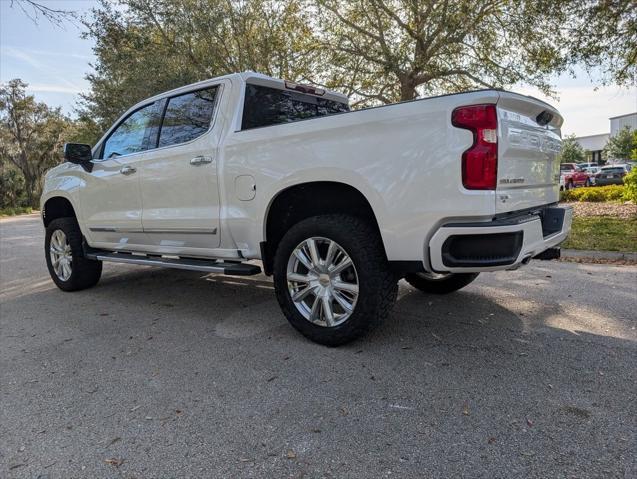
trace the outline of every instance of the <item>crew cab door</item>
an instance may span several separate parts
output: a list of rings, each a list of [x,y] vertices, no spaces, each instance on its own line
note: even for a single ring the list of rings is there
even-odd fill
[[[163,99],[161,107],[161,123],[155,138],[155,148],[146,152],[142,161],[140,183],[143,208],[142,225],[153,251],[161,253],[188,254],[197,254],[198,250],[217,248],[220,243],[220,205],[218,183],[218,147],[222,121],[217,121],[219,103],[224,84],[223,82]]]
[[[80,190],[80,205],[90,241],[93,246],[113,248],[116,244],[124,250],[130,245],[142,245],[147,242],[142,227],[142,205],[140,187],[140,166],[143,160],[149,133],[156,119],[155,110],[158,104],[150,103],[139,108],[119,121],[94,153],[95,158],[92,163],[92,169],[84,175],[84,183]]]

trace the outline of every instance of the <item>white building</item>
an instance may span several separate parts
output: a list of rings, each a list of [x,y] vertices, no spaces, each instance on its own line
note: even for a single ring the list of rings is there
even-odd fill
[[[610,133],[605,133],[574,138],[582,147],[586,152],[586,157],[585,162],[600,162],[602,159],[602,151],[610,137],[614,137],[620,130],[627,126],[633,130],[637,130],[637,112],[633,113],[609,118],[610,124]]]
[[[577,137],[576,140],[586,152],[586,157],[585,162],[594,162],[599,163],[602,159],[602,152],[610,136],[607,132],[603,134],[591,135],[587,136]]]
[[[610,119],[610,136],[614,136],[622,129],[627,126],[632,130],[637,130],[637,112],[634,113],[612,117]]]

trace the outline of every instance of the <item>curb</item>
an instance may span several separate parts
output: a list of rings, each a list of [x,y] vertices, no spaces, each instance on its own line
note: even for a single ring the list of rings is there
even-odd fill
[[[637,262],[637,252],[625,252],[603,251],[585,250],[561,249],[561,257],[566,258],[604,260],[613,260]]]

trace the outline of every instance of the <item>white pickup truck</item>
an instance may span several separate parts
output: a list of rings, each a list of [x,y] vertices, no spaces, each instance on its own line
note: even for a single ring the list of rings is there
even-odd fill
[[[234,275],[261,274],[260,259],[265,275],[273,275],[277,299],[289,322],[312,341],[337,346],[360,336],[386,318],[396,297],[398,280],[404,278],[416,288],[429,293],[449,293],[468,285],[481,272],[514,269],[538,256],[551,257],[570,230],[572,211],[557,205],[559,190],[560,115],[553,107],[530,97],[492,89],[442,96],[350,112],[347,97],[335,92],[246,72],[216,78],[170,91],[140,102],[124,114],[95,146],[66,144],[64,163],[47,172],[41,203],[47,265],[54,283],[65,292],[93,287],[100,279],[103,261],[167,267]]]

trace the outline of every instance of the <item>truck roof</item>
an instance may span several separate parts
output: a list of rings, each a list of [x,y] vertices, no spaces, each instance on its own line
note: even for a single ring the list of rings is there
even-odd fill
[[[287,89],[285,80],[268,76],[263,74],[251,71],[245,71],[243,72],[230,74],[212,78],[179,87],[172,90],[166,91],[144,100],[144,102],[154,100],[168,96],[172,96],[191,89],[198,86],[204,87],[209,83],[225,79],[238,80],[243,83],[251,83],[283,90]],[[322,95],[315,95],[326,99],[348,104],[349,100],[347,96],[341,93],[321,87],[315,86],[324,92]]]

